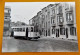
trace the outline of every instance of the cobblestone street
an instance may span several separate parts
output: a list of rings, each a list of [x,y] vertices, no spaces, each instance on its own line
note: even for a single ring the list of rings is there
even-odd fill
[[[2,52],[77,52],[78,50],[78,42],[74,40],[70,40],[60,39],[49,37],[43,37],[37,40],[31,40],[31,41],[23,39],[19,38],[21,39],[15,39],[12,37],[3,37],[3,42],[2,46],[3,44],[2,48]]]

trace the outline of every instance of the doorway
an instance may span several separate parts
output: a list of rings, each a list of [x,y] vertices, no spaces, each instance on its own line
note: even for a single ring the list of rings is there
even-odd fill
[[[28,38],[28,28],[26,28],[26,38]]]
[[[68,38],[68,28],[66,28],[66,38]]]
[[[56,29],[56,37],[59,37],[59,29]]]

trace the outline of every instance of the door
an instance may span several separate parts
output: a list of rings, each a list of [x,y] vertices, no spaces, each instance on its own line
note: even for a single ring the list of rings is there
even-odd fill
[[[26,28],[26,36],[28,39],[28,28]]]
[[[59,29],[56,29],[56,37],[59,37]]]
[[[68,38],[68,28],[66,28],[66,38]]]
[[[46,31],[46,37],[47,35],[47,29]]]
[[[59,36],[59,28],[58,30],[58,38]]]

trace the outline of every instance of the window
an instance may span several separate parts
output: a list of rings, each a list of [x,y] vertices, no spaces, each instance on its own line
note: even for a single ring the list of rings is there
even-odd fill
[[[47,10],[44,11],[47,12]]]
[[[5,19],[7,19],[6,17]]]
[[[17,31],[17,28],[15,28],[14,31]]]
[[[19,31],[19,29],[18,27],[16,31]]]
[[[54,24],[54,19],[53,22]]]
[[[22,31],[22,28],[19,28],[19,31]]]
[[[61,35],[65,35],[65,28],[60,28],[60,33]]]
[[[70,19],[68,20],[72,21],[72,13],[70,13],[69,16]]]
[[[70,35],[74,35],[75,37],[76,33],[76,28],[75,27],[71,27],[70,30]]]
[[[48,36],[50,36],[50,28],[48,31]]]
[[[14,31],[14,28],[11,29]]]
[[[42,18],[45,18],[44,14],[43,16],[42,14]]]
[[[62,16],[58,16],[57,19],[58,17],[57,21],[59,22],[63,22],[63,20]]]
[[[50,14],[50,13],[49,11],[48,14],[48,18]]]
[[[54,8],[52,11],[53,15],[55,12]]]
[[[46,17],[47,19],[47,14]]]
[[[51,25],[52,23],[52,16],[51,18]]]
[[[6,13],[8,13],[8,10],[6,9],[3,11]]]
[[[62,6],[59,6],[58,10],[60,14],[61,12],[62,14]]]
[[[31,32],[33,32],[33,27],[31,27]]]
[[[55,34],[55,29],[52,29],[52,34]]]
[[[46,28],[47,26],[47,21],[46,23]]]
[[[73,19],[72,20],[73,16],[72,18],[72,13],[66,13],[66,21],[72,21]]]
[[[48,21],[48,25],[50,25],[50,21]]]
[[[23,32],[25,32],[25,28],[23,28]]]
[[[65,5],[65,9],[69,9],[69,4],[65,3],[66,7]]]
[[[59,16],[59,22],[63,22],[63,20],[61,16]]]

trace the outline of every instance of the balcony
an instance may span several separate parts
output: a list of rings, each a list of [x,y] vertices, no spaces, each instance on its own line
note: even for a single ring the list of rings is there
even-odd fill
[[[63,25],[63,22],[59,22],[58,25],[61,26]]]
[[[55,27],[56,25],[54,22],[51,26]]]
[[[67,21],[67,25],[73,25],[75,23],[72,21]]]

